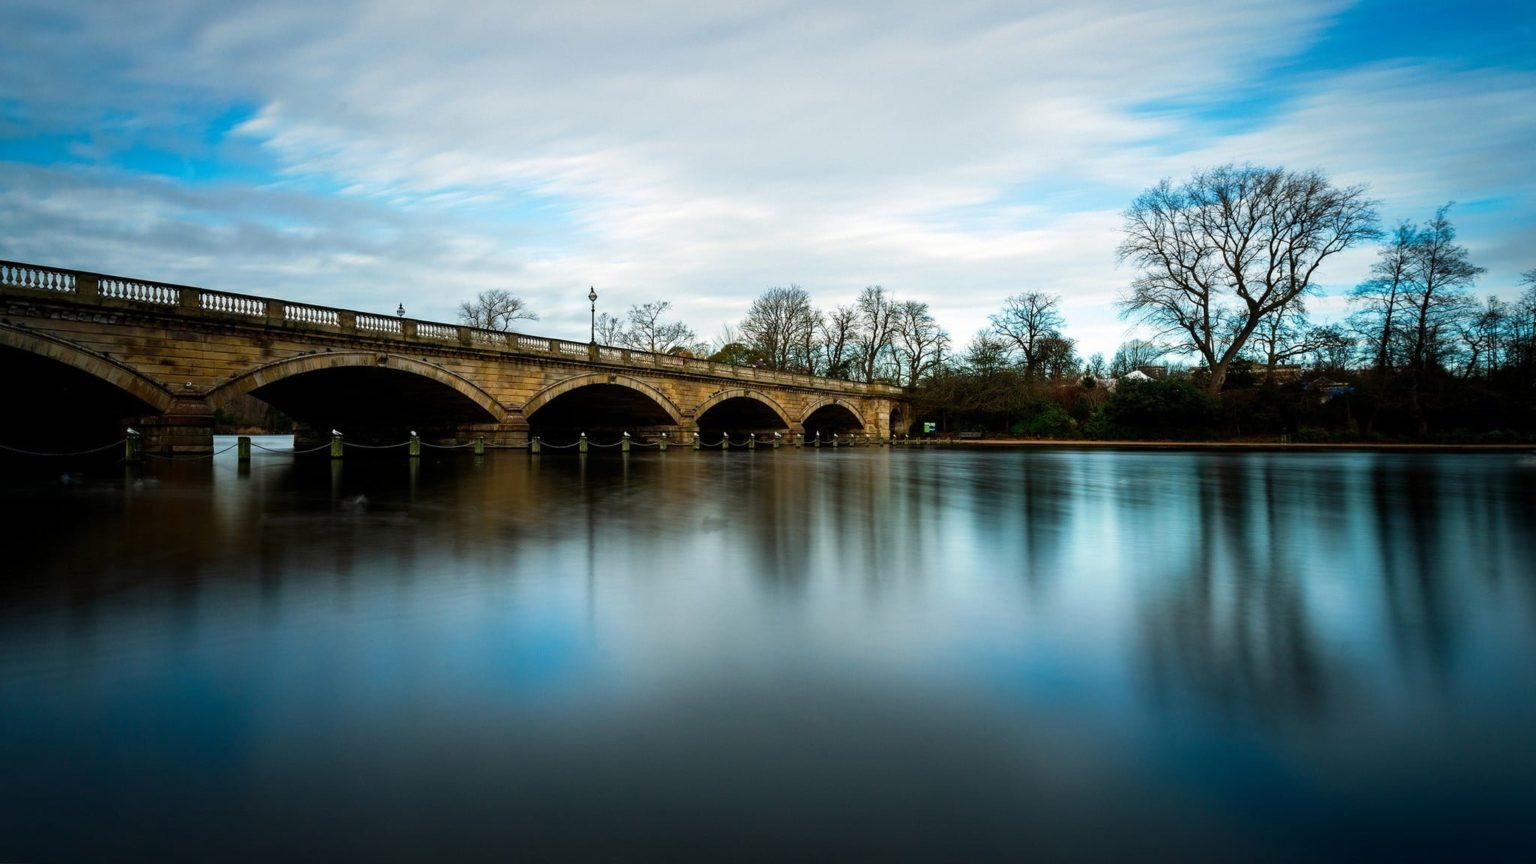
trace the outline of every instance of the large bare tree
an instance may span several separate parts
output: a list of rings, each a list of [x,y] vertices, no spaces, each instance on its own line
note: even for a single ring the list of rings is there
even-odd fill
[[[538,320],[538,315],[530,310],[524,300],[503,289],[490,289],[479,292],[474,300],[461,303],[459,309],[460,321],[469,326],[498,331],[510,331],[517,320]]]
[[[1008,298],[1002,310],[990,316],[993,334],[1008,341],[1011,348],[1019,352],[1027,380],[1034,380],[1040,371],[1042,352],[1047,340],[1059,338],[1064,321],[1059,311],[1060,298],[1040,292],[1029,291]]]
[[[788,371],[811,371],[814,361],[813,352],[820,315],[813,307],[808,293],[799,285],[769,288],[755,299],[739,329],[744,342],[773,369]]]
[[[1406,221],[1398,224],[1380,247],[1378,259],[1371,269],[1371,278],[1357,285],[1351,295],[1357,308],[1351,319],[1352,326],[1369,342],[1373,366],[1379,374],[1392,368],[1399,359],[1400,340],[1396,338],[1401,322],[1399,318],[1412,277],[1414,262],[1413,250],[1418,232],[1417,225]]]
[[[1335,187],[1319,172],[1296,173],[1262,167],[1226,165],[1197,173],[1178,186],[1166,179],[1138,196],[1124,215],[1124,237],[1118,256],[1141,270],[1122,302],[1123,313],[1158,328],[1160,338],[1173,340],[1178,348],[1200,355],[1210,370],[1209,392],[1219,392],[1231,363],[1237,358],[1258,326],[1309,290],[1322,262],[1356,243],[1377,235],[1375,206],[1362,186]]]
[[[852,363],[854,335],[858,319],[858,310],[853,306],[837,306],[825,315],[819,327],[819,352],[822,358],[819,364],[819,372],[829,377],[847,379],[852,377]]]
[[[855,303],[857,318],[852,340],[860,381],[871,382],[878,380],[885,371],[894,335],[897,304],[880,285],[872,285],[863,289]]]
[[[942,360],[943,352],[948,349],[949,336],[932,315],[927,303],[909,300],[898,304],[894,327],[894,344],[902,383],[909,388],[916,387],[920,380]]]

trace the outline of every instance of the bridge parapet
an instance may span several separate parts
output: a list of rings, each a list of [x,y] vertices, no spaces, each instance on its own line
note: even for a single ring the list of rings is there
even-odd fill
[[[541,357],[720,378],[785,387],[811,388],[872,397],[900,398],[902,390],[892,385],[859,383],[795,373],[726,364],[701,359],[543,337],[343,309],[274,298],[18,262],[0,261],[0,290],[94,306],[151,310],[170,315],[299,331],[349,335],[396,342]]]

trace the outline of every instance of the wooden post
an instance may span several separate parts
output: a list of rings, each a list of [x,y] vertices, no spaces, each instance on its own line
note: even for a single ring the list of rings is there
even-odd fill
[[[476,438],[474,445],[474,455],[479,456],[485,455],[485,440],[483,435]]]
[[[588,451],[589,447],[588,439],[584,432],[581,432],[578,444],[578,452],[585,455]]]
[[[341,459],[343,454],[343,435],[333,433],[329,451],[331,459]]]
[[[421,455],[421,440],[417,434],[413,431],[409,439],[408,454],[410,458],[419,458]]]
[[[237,457],[239,462],[245,463],[249,462],[251,458],[251,438],[248,436],[239,436],[237,439]]]

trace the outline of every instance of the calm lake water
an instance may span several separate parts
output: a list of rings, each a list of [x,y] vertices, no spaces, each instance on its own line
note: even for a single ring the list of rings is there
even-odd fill
[[[1536,460],[1518,455],[1467,455],[827,449],[572,455],[429,453],[414,470],[400,452],[335,465],[260,452],[244,473],[229,452],[210,462],[13,473],[0,492],[11,540],[0,588],[0,861],[213,860],[1190,860],[1536,860]]]

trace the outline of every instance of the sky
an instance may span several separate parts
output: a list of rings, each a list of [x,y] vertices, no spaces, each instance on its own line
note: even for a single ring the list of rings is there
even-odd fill
[[[411,0],[270,0],[258,2],[8,0],[0,6],[0,258],[388,313],[402,303],[412,318],[455,321],[457,304],[490,287],[512,290],[542,316],[528,332],[585,341],[590,285],[603,313],[662,299],[706,341],[719,339],[766,287],[800,284],[823,309],[849,302],[867,284],[927,304],[961,347],[1012,294],[1032,290],[1060,296],[1068,334],[1087,357],[1141,334],[1115,305],[1135,273],[1115,260],[1124,208],[1146,187],[1227,162],[1323,172],[1338,184],[1367,184],[1385,225],[1427,219],[1447,201],[1461,241],[1482,268],[1477,293],[1516,297],[1520,273],[1536,264],[1536,2],[1023,2],[745,2],[529,0],[432,4]],[[1321,321],[1347,313],[1344,292],[1365,277],[1376,251],[1367,245],[1329,260],[1310,306]]]

